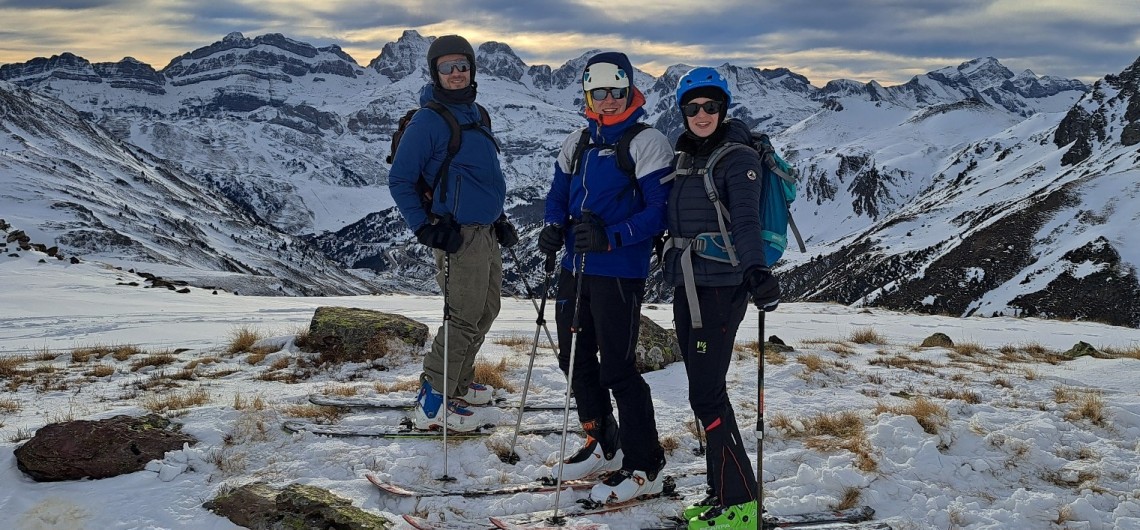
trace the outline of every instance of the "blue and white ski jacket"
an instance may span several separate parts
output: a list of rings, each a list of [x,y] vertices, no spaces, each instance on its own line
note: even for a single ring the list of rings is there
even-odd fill
[[[661,184],[660,179],[671,172],[673,150],[664,134],[650,127],[637,135],[630,144],[630,154],[635,164],[636,190],[632,185],[630,177],[619,168],[615,149],[594,146],[586,150],[576,173],[570,174],[573,163],[572,158],[580,137],[580,130],[570,134],[564,142],[555,165],[553,181],[546,198],[545,222],[567,226],[565,248],[573,249],[573,235],[570,226],[582,217],[583,207],[601,216],[605,223],[610,247],[610,251],[589,253],[585,260],[586,274],[622,278],[647,278],[654,237],[666,228],[666,204],[671,184]],[[588,128],[594,144],[616,146],[623,132],[644,116],[644,96],[634,87],[630,108],[612,124],[610,115],[604,117],[587,110]],[[560,265],[567,270],[575,270],[575,257],[571,251],[565,253]]]

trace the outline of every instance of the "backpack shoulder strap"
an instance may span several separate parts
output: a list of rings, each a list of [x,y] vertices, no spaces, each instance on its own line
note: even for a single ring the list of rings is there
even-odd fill
[[[443,118],[449,127],[450,134],[447,151],[450,157],[457,153],[461,145],[461,129],[459,124],[453,113],[443,105],[435,101],[430,101],[423,106],[435,112]]]
[[[649,125],[643,122],[636,122],[623,132],[616,146],[617,160],[619,168],[636,180],[636,170],[635,163],[630,152],[630,146],[634,138],[644,130],[651,128]]]
[[[717,215],[718,226],[722,236],[730,262],[735,267],[739,265],[734,246],[732,243],[727,224],[731,222],[731,215],[727,208],[720,199],[713,178],[713,170],[722,158],[731,152],[742,149],[747,149],[755,153],[754,149],[750,145],[734,142],[726,142],[711,153],[703,169],[697,171],[702,175],[706,195],[713,204]]]
[[[578,172],[581,167],[582,157],[584,156],[586,148],[590,145],[591,141],[590,135],[588,127],[583,127],[580,131],[579,139],[575,146],[571,160],[571,165],[569,175],[572,175]]]

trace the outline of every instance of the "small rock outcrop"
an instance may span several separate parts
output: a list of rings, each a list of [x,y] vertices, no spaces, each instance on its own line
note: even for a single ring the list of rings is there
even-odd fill
[[[151,414],[143,417],[120,415],[99,421],[79,420],[46,425],[14,452],[18,469],[39,482],[107,478],[143,470],[151,460],[162,459],[166,452],[182,449],[186,443],[195,444],[198,440],[181,432],[168,420],[157,415]]]
[[[315,312],[310,324],[308,343],[313,349],[321,353],[321,360],[325,362],[366,362],[387,356],[390,341],[396,341],[421,349],[426,343],[429,333],[428,326],[400,315],[365,309],[340,307],[318,307]]]
[[[948,335],[940,332],[936,332],[923,340],[919,347],[943,347],[948,348],[953,347],[954,343]]]
[[[386,530],[394,526],[384,517],[353,507],[350,501],[321,488],[297,484],[292,484],[281,489],[274,488],[263,482],[254,482],[222,494],[204,504],[205,508],[228,519],[235,524],[254,530],[316,529],[361,530]]]

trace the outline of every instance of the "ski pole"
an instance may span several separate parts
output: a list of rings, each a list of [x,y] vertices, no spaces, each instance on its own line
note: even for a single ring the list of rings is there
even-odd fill
[[[518,413],[509,451],[501,460],[512,465],[519,462],[520,458],[515,451],[516,443],[525,407],[539,340],[540,340],[540,331],[545,327],[544,312],[551,280],[555,267],[555,253],[548,254],[545,263],[545,276],[542,290],[541,303],[537,307],[536,329],[528,367],[521,396]],[[512,249],[512,256],[517,262],[517,258],[514,258]],[[529,295],[529,286],[527,289]],[[547,333],[549,339],[549,330]]]
[[[756,428],[757,436],[757,463],[758,507],[762,507],[763,501],[763,487],[762,470],[764,423],[764,374],[765,352],[764,336],[765,320],[765,311],[760,308],[758,318],[758,416]],[[758,509],[758,514],[762,513],[763,509]]]
[[[443,324],[444,336],[443,347],[444,351],[443,358],[444,362],[443,375],[443,431],[443,475],[436,480],[451,481],[457,480],[447,474],[448,468],[448,416],[450,383],[448,379],[449,351],[449,326],[451,318],[449,302],[450,253],[445,253],[444,266],[444,309]]]
[[[553,514],[548,520],[551,524],[560,526],[565,523],[565,518],[558,515],[559,503],[563,473],[564,461],[572,385],[579,327],[580,307],[585,269],[585,260],[586,254],[582,252],[577,274],[575,300],[571,328],[571,343],[569,359],[569,367],[567,373],[567,386],[564,405],[564,418],[558,462],[558,472],[555,487]]]
[[[535,301],[533,292],[521,268],[520,262],[513,248],[514,247],[506,247],[515,265],[516,272],[523,282],[528,297],[532,302],[532,304],[539,313],[539,319],[542,328],[545,332],[553,352],[557,355],[558,350],[550,332],[542,318],[542,310]],[[548,274],[553,272],[554,265],[553,261],[555,254],[548,255],[545,269]],[[531,355],[534,356],[537,350],[537,346],[532,350]],[[545,290],[549,288],[545,286],[543,296],[545,297]]]

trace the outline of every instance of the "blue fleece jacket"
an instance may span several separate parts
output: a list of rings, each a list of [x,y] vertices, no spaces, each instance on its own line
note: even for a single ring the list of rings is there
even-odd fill
[[[505,179],[501,169],[495,142],[491,137],[491,131],[479,126],[485,133],[475,129],[463,129],[461,147],[452,160],[446,179],[446,197],[438,189],[433,197],[432,212],[441,216],[452,214],[459,224],[492,224],[503,212],[506,193]],[[414,114],[406,129],[395,154],[389,176],[389,188],[399,210],[413,232],[429,221],[415,190],[415,183],[422,176],[429,185],[434,181],[437,171],[447,155],[447,148],[450,138],[450,130],[444,118],[428,108]],[[481,122],[477,104],[448,104],[440,102],[451,111],[460,125]],[[420,106],[434,99],[434,87],[429,82],[420,91]]]

